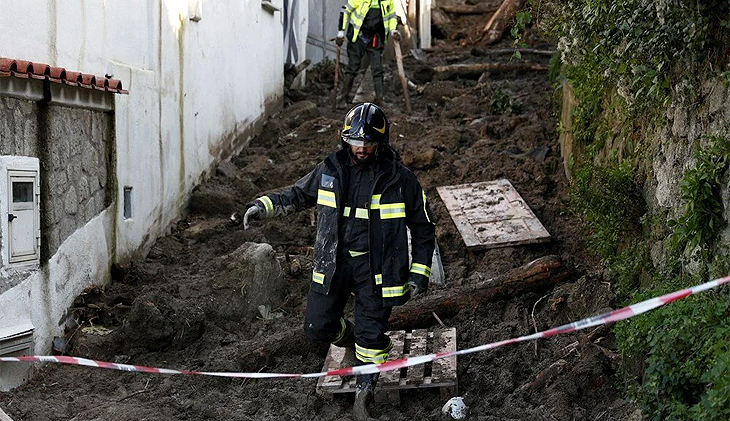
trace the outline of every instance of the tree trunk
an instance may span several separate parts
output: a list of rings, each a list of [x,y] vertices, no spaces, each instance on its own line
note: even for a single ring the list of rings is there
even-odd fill
[[[546,56],[551,56],[556,52],[553,50],[543,50],[524,48],[493,49],[488,49],[484,50],[473,48],[471,51],[471,55],[476,56],[489,56],[496,55],[513,54],[517,52],[521,54],[532,54]]]
[[[550,69],[547,65],[536,63],[476,63],[472,64],[458,64],[433,67],[437,78],[443,80],[456,78],[458,77],[477,78],[485,72],[500,72],[518,70],[535,70],[542,71]]]
[[[456,14],[479,14],[494,13],[499,8],[493,4],[488,4],[482,3],[475,5],[462,5],[458,4],[452,5],[443,5],[437,6],[442,10],[447,13]]]
[[[483,30],[483,38],[486,42],[487,46],[493,44],[501,39],[505,30],[513,20],[517,12],[523,7],[527,0],[504,0],[499,8],[492,16]]]
[[[536,291],[550,287],[567,277],[568,272],[562,268],[562,261],[558,256],[550,255],[535,260],[523,266],[511,270],[503,275],[471,285],[467,285],[446,289],[418,298],[413,299],[403,306],[395,307],[390,318],[390,329],[406,329],[421,328],[432,326],[436,321],[433,312],[442,319],[453,317],[463,308],[500,300],[515,296],[530,291]]]

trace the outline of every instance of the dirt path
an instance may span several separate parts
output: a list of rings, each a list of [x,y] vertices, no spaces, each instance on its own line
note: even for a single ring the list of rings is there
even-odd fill
[[[281,188],[296,181],[338,145],[337,135],[345,110],[331,111],[332,67],[323,66],[310,72],[307,90],[288,93],[288,103],[305,110],[294,114],[291,107],[269,122],[260,136],[229,165],[224,165],[192,196],[190,217],[180,222],[171,235],[157,241],[146,260],[114,269],[114,282],[106,288],[89,291],[76,300],[74,313],[85,326],[102,326],[113,331],[105,336],[71,328],[71,353],[76,356],[159,367],[208,371],[320,372],[326,350],[308,345],[301,330],[303,302],[309,284],[310,250],[315,235],[308,212],[255,224],[249,231],[226,227],[227,215],[262,192]],[[473,283],[550,254],[561,256],[571,275],[553,290],[526,294],[513,299],[491,303],[475,303],[442,322],[457,329],[458,349],[527,334],[601,312],[611,307],[609,287],[586,255],[577,222],[567,209],[568,189],[559,154],[553,93],[546,71],[495,72],[487,77],[437,80],[427,67],[408,56],[405,68],[420,88],[410,94],[414,112],[406,116],[394,63],[390,63],[385,85],[390,89],[385,108],[392,122],[391,139],[407,165],[418,174],[438,219],[437,236],[443,256],[447,282],[444,288]],[[14,420],[261,420],[350,420],[352,397],[336,397],[332,402],[316,395],[313,380],[250,380],[140,374],[48,364],[28,385],[0,395],[0,405]],[[471,409],[471,420],[626,420],[634,410],[616,391],[613,375],[617,359],[611,334],[588,337],[585,332],[468,355],[458,360],[459,393]],[[435,189],[439,186],[491,180],[508,178],[552,235],[551,243],[468,252]],[[224,256],[248,241],[271,244],[285,269],[286,292],[280,318],[243,320],[233,297],[240,290],[227,280]],[[450,37],[427,54],[428,66],[510,60],[510,55],[473,56],[468,35],[481,28],[482,18],[467,15],[454,23]],[[374,413],[382,420],[440,419],[443,402],[436,389],[403,391],[401,406],[380,405]],[[548,57],[524,55],[522,60],[547,64]],[[532,39],[530,47],[550,50],[551,46]],[[507,42],[493,48],[510,48]]]

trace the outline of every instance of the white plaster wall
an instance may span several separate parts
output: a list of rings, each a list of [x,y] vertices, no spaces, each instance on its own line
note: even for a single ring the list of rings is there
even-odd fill
[[[195,23],[188,18],[189,0],[141,0],[109,1],[87,0],[0,0],[0,23],[4,36],[0,38],[1,56],[41,62],[98,75],[109,73],[122,80],[130,95],[116,95],[117,174],[120,197],[125,186],[132,187],[133,218],[124,221],[119,200],[116,258],[121,260],[150,245],[180,215],[186,204],[190,190],[218,158],[231,150],[230,141],[261,119],[268,103],[283,96],[283,26],[281,12],[270,13],[262,8],[260,0],[201,0],[202,19]],[[281,6],[281,0],[274,0],[274,5]],[[29,27],[41,29],[28,31]]]
[[[260,0],[135,0],[113,1],[91,0],[0,0],[0,56],[35,61],[95,75],[111,74],[122,81],[130,95],[115,95],[116,174],[118,193],[114,204],[68,238],[44,267],[0,297],[0,324],[4,327],[30,319],[36,328],[36,353],[48,352],[52,337],[60,332],[59,321],[77,294],[89,285],[107,282],[111,263],[144,254],[149,246],[181,215],[192,189],[216,161],[244,143],[270,111],[274,113],[283,96],[283,21],[281,12],[272,13],[262,9]],[[132,187],[132,219],[123,219],[123,187]],[[202,19],[196,23],[188,19],[189,1],[202,3]],[[307,27],[301,27],[301,39],[306,39]],[[282,7],[282,0],[272,0],[273,5]]]
[[[335,37],[338,31],[338,24],[340,9],[346,0],[308,0],[309,8],[308,31],[307,39],[306,56],[312,60],[312,63],[317,63],[326,58],[334,60],[336,55],[336,44],[329,40]],[[346,55],[346,50],[343,46],[341,53],[341,59],[343,63],[347,62]]]
[[[22,282],[0,296],[0,319],[4,333],[12,335],[14,326],[25,327],[30,323],[34,328],[34,355],[49,355],[53,337],[62,333],[63,327],[57,323],[63,319],[69,306],[82,291],[89,286],[108,282],[108,269],[111,264],[111,255],[108,251],[113,247],[113,213],[107,210],[97,216],[69,237],[43,269],[35,272]],[[14,386],[11,379],[3,379],[3,385]]]

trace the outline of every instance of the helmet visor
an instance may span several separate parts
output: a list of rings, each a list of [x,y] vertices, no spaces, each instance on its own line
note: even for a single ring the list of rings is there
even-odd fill
[[[377,142],[371,141],[367,139],[360,137],[356,137],[345,135],[343,135],[341,139],[351,146],[359,147],[363,147],[367,148],[375,146],[379,143]]]

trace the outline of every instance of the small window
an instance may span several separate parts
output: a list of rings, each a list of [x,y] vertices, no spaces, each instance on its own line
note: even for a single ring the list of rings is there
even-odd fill
[[[128,219],[132,218],[132,194],[131,196],[132,191],[132,187],[124,187],[123,198],[123,213],[124,219]]]
[[[12,182],[12,197],[13,203],[24,203],[33,202],[33,182]]]

